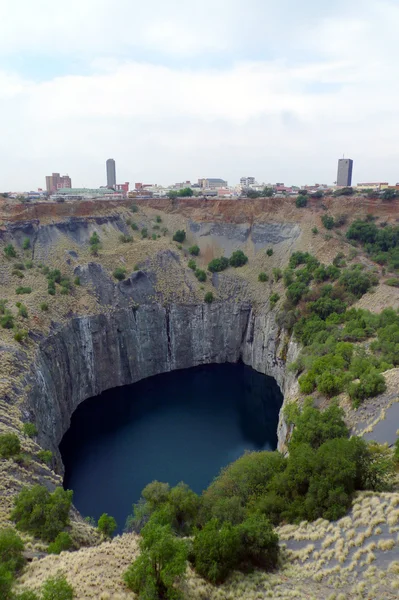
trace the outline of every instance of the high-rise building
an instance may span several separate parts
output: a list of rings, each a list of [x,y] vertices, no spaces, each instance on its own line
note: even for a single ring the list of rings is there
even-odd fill
[[[53,193],[62,188],[72,188],[71,177],[70,179],[69,175],[60,176],[60,173],[52,173],[52,176],[46,176],[46,189],[49,194]]]
[[[250,186],[255,184],[255,178],[253,177],[241,177],[240,179],[240,183],[241,187],[246,188]]]
[[[337,183],[338,186],[349,187],[351,186],[352,182],[353,160],[344,158],[338,160],[338,164]]]
[[[111,158],[106,161],[107,183],[107,187],[110,188],[115,189],[116,183],[116,175],[115,160]]]

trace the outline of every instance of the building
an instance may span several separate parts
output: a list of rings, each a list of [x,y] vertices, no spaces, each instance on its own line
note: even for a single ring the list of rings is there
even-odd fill
[[[71,179],[68,175],[60,176],[60,173],[52,173],[52,176],[46,176],[46,189],[48,193],[53,193],[62,188],[72,188]]]
[[[110,188],[115,189],[116,185],[116,173],[115,160],[111,158],[106,161],[107,187]]]
[[[344,158],[343,159],[339,159],[338,164],[337,182],[337,186],[350,187],[352,183],[353,160]]]
[[[253,177],[241,177],[240,180],[240,184],[242,188],[247,188],[251,186],[251,185],[255,185],[255,178]]]
[[[228,186],[227,181],[217,178],[203,178],[198,180],[198,182],[199,186],[203,189],[207,189],[211,190],[223,187],[227,187]]]
[[[385,189],[389,186],[388,182],[369,182],[364,183],[358,183],[355,187],[359,190],[381,190]]]
[[[129,192],[129,182],[125,182],[124,184],[116,184],[115,188],[116,190],[117,191],[122,192],[126,194]]]

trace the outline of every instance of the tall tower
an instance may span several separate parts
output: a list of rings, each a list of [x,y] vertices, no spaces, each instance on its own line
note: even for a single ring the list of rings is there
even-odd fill
[[[107,183],[107,187],[110,188],[115,189],[116,185],[116,175],[115,160],[111,158],[106,161]]]
[[[344,158],[338,160],[338,164],[337,185],[339,186],[350,187],[352,183],[353,160]]]

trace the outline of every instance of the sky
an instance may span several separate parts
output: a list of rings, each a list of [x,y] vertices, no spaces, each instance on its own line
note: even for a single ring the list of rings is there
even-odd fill
[[[94,187],[106,184],[105,161],[111,157],[116,160],[117,182],[142,182],[162,185],[205,177],[221,177],[233,185],[243,176],[253,176],[260,182],[295,184],[333,183],[336,179],[337,160],[344,155],[354,160],[354,183],[369,181],[399,182],[399,79],[397,75],[399,12],[399,0],[301,0],[131,0],[0,0],[0,191],[22,191],[45,187],[45,175],[54,172],[71,175],[73,187]]]

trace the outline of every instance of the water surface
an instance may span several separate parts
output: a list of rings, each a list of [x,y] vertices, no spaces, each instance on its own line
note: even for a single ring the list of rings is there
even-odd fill
[[[118,531],[122,530],[133,503],[137,501],[144,486],[155,479],[175,485],[180,481],[186,482],[197,494],[206,488],[222,467],[235,460],[247,450],[276,449],[278,413],[282,403],[282,396],[274,379],[265,376],[241,364],[206,365],[205,366],[159,375],[128,386],[112,389],[82,403],[73,414],[70,428],[63,438],[60,447],[65,467],[64,487],[74,490],[74,503],[83,515],[97,518],[104,512],[113,515],[118,523]]]

